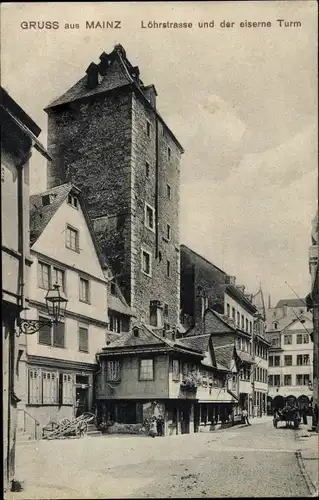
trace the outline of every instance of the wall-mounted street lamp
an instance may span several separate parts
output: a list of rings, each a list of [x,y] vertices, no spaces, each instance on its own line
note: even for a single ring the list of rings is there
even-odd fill
[[[51,326],[60,322],[64,316],[66,307],[68,301],[63,293],[60,292],[60,286],[57,284],[55,284],[52,289],[49,289],[45,297],[46,306],[48,315],[50,319],[46,320],[36,320],[20,318],[18,326],[17,336],[19,337],[22,334],[33,334],[39,331],[42,326]]]

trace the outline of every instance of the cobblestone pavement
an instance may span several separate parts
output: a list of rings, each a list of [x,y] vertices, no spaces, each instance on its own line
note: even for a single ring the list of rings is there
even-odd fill
[[[89,437],[56,441],[42,441],[19,446],[17,453],[17,479],[26,479],[24,492],[8,495],[7,499],[100,498],[157,498],[254,497],[304,497],[312,494],[298,451],[306,446],[298,436],[308,432],[305,425],[298,431],[281,427],[275,429],[270,419],[252,419],[252,426],[240,426],[208,433],[201,433],[152,439],[148,437]]]

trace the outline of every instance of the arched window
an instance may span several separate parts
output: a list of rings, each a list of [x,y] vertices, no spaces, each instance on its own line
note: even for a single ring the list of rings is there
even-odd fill
[[[274,324],[274,329],[278,329],[278,324],[279,323],[275,322],[274,322],[273,326]]]

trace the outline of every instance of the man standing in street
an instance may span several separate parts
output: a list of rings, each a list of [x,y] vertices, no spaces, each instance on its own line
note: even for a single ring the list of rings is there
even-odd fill
[[[251,425],[248,419],[248,412],[246,408],[244,408],[242,412],[243,419],[244,423],[248,424],[246,425]]]

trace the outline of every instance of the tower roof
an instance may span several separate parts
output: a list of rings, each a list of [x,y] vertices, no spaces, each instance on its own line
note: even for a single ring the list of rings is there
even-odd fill
[[[87,98],[91,96],[101,95],[125,87],[131,87],[134,91],[144,102],[148,106],[153,109],[159,119],[164,125],[182,154],[184,149],[158,112],[153,101],[150,97],[151,90],[156,97],[157,93],[154,85],[145,86],[140,78],[139,68],[132,65],[126,56],[126,50],[118,43],[110,54],[103,52],[100,56],[100,61],[97,65],[92,61],[86,70],[86,74],[74,85],[61,96],[48,105],[45,109],[47,112],[51,109]]]

